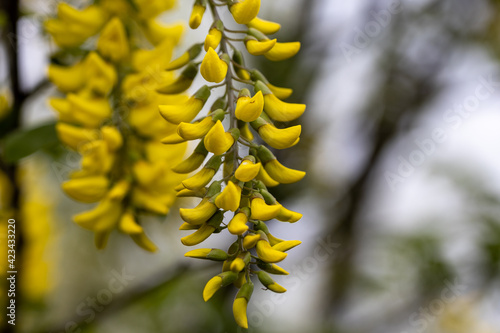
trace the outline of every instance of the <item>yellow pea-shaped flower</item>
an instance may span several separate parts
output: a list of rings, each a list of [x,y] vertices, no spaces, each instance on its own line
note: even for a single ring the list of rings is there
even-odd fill
[[[256,29],[266,35],[271,35],[279,31],[281,27],[280,23],[276,23],[271,21],[261,19],[257,17],[256,17],[248,23],[248,27]]]
[[[282,165],[278,160],[274,159],[266,163],[264,167],[270,177],[280,183],[284,184],[288,184],[297,182],[301,180],[305,176],[305,172],[288,168]]]
[[[251,200],[251,218],[253,219],[265,221],[270,220],[278,216],[282,206],[279,204],[271,205],[267,205],[264,199],[257,197]]]
[[[288,59],[292,57],[297,54],[301,46],[300,42],[279,43],[278,41],[271,50],[265,53],[265,57],[270,60],[275,61],[280,61]]]
[[[284,149],[289,148],[295,145],[299,141],[299,137],[301,133],[301,125],[294,126],[283,129],[277,129],[274,125],[270,124],[266,124],[259,127],[258,132],[262,139],[272,147],[278,149]]]
[[[248,218],[248,217],[245,213],[242,212],[236,213],[233,218],[232,218],[228,225],[228,230],[231,234],[236,235],[241,235],[246,232],[249,228],[247,224]]]
[[[246,122],[250,122],[254,121],[259,118],[264,108],[264,97],[261,91],[259,91],[252,97],[242,95],[238,98],[235,113],[236,118]]]
[[[277,41],[276,39],[270,40],[265,40],[259,41],[254,39],[250,39],[245,42],[245,45],[249,53],[256,56],[263,55],[270,51],[275,45]]]
[[[260,0],[240,0],[231,6],[230,9],[233,17],[238,24],[247,24],[251,22],[255,18],[256,18],[260,10],[261,2]]]
[[[94,177],[89,177],[74,179],[68,181],[62,184],[62,188],[67,195],[76,200],[82,202],[87,203],[91,203],[96,202],[100,200],[105,196],[109,186],[109,178],[102,176],[96,176]]]
[[[234,183],[230,181],[221,193],[216,197],[215,201],[215,205],[220,208],[224,210],[235,211],[239,208],[241,197],[241,193],[242,189]]]
[[[220,155],[224,153],[231,148],[231,146],[235,143],[235,139],[233,137],[230,133],[225,132],[224,128],[221,122],[218,120],[214,126],[209,130],[204,139],[204,144],[207,150],[215,155]]]
[[[200,68],[200,72],[205,80],[209,82],[219,83],[225,79],[228,69],[228,64],[224,60],[220,59],[218,55],[214,50],[214,49],[210,47],[207,52],[201,64]]]
[[[253,163],[252,161],[244,159],[242,162],[235,172],[235,177],[239,180],[243,182],[248,182],[256,178],[261,168],[261,163]]]

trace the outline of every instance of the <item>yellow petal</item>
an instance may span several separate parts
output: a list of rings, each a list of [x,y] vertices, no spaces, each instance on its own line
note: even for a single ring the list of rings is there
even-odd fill
[[[271,178],[283,184],[288,184],[297,182],[301,180],[305,176],[305,172],[288,168],[282,165],[277,159],[269,161],[265,166],[265,169]]]
[[[239,167],[237,169],[235,173],[235,177],[239,180],[243,182],[248,182],[256,178],[261,168],[261,164],[260,162],[255,164],[251,161],[249,160],[243,160]]]
[[[107,144],[110,149],[110,150],[114,151],[118,149],[122,146],[123,142],[123,140],[122,136],[120,132],[116,127],[110,126],[104,126],[102,127],[101,128],[101,134],[103,138],[103,139]]]
[[[248,23],[248,26],[255,29],[259,30],[261,32],[266,35],[271,35],[279,31],[281,27],[281,25],[277,23],[261,19],[257,17],[256,17]]]
[[[122,212],[121,202],[107,200],[105,199],[98,204],[95,208],[89,211],[81,213],[73,217],[74,221],[79,225],[84,228],[91,230],[95,232],[101,232],[110,230],[117,224]]]
[[[209,32],[205,39],[204,46],[205,51],[208,51],[210,47],[211,48],[215,50],[218,46],[222,38],[222,32],[216,28],[212,28]]]
[[[107,63],[95,52],[91,52],[84,60],[85,72],[87,77],[87,81],[86,85],[89,89],[98,93],[102,95],[107,95],[111,91],[115,84],[117,80],[117,76],[116,71],[113,66]]]
[[[270,263],[274,263],[279,262],[286,258],[287,254],[283,252],[279,251],[273,249],[267,241],[261,239],[257,242],[256,247],[259,258],[265,262]]]
[[[220,59],[218,55],[214,50],[214,49],[210,47],[207,52],[201,64],[200,68],[200,72],[205,80],[209,82],[219,83],[223,81],[226,76],[228,69],[228,64],[224,61]]]
[[[271,205],[267,205],[264,200],[265,199],[259,198],[254,198],[251,202],[251,218],[253,219],[265,221],[270,220],[274,218],[278,215],[281,210],[281,204]]]
[[[253,141],[254,137],[251,131],[250,131],[248,123],[243,123],[245,124],[241,127],[239,127],[240,132],[241,136],[248,140],[249,141]]]
[[[245,214],[240,212],[235,215],[231,220],[228,225],[228,230],[231,234],[236,235],[241,235],[246,232],[249,228],[247,224],[248,218]]]
[[[95,130],[86,129],[69,125],[64,123],[56,123],[56,129],[58,136],[61,141],[72,149],[77,150],[86,143],[98,139],[98,132]]]
[[[302,217],[303,215],[297,212],[292,211],[282,206],[281,210],[279,214],[276,218],[276,219],[280,221],[293,223],[299,221]]]
[[[207,248],[203,249],[198,249],[190,251],[189,251],[183,255],[186,257],[197,258],[205,259],[206,257],[212,250],[211,248]]]
[[[207,221],[217,210],[217,207],[212,203],[206,199],[203,199],[195,208],[189,209],[184,208],[180,208],[180,216],[184,221],[194,225],[200,225]]]
[[[257,179],[263,182],[268,188],[278,186],[280,183],[275,180],[269,176],[269,175],[263,166],[262,166],[259,171],[259,174],[257,175]]]
[[[268,94],[264,96],[264,109],[269,116],[273,119],[277,121],[288,122],[296,119],[300,117],[304,112],[306,108],[306,105],[302,104],[287,103],[280,100],[273,94]]]
[[[247,300],[244,298],[237,298],[234,300],[233,307],[233,315],[237,324],[241,327],[247,329],[248,329],[248,321],[246,312],[247,310]]]
[[[205,7],[200,5],[195,4],[193,7],[190,17],[189,21],[189,25],[191,29],[197,29],[201,23],[203,16],[205,12]]]
[[[122,216],[119,223],[119,229],[123,232],[127,234],[138,234],[143,232],[143,229],[136,221],[133,214],[131,212],[127,212],[122,215]]]
[[[179,164],[172,168],[172,171],[184,174],[189,173],[195,170],[199,167],[200,167],[206,157],[206,155],[200,154],[195,152],[185,160]]]
[[[75,91],[80,89],[84,86],[85,82],[85,76],[84,67],[81,62],[69,67],[60,66],[54,64],[50,64],[48,68],[48,77],[50,81],[56,85],[58,89],[64,92],[70,92]]]
[[[202,168],[198,173],[187,179],[183,181],[182,180],[182,184],[186,189],[196,190],[201,188],[208,184],[215,174],[215,170],[207,168]]]
[[[198,99],[191,97],[187,102],[177,105],[159,105],[160,114],[164,117],[163,118],[171,123],[178,124],[182,122],[188,122],[192,121],[201,110],[203,108],[204,102]]]
[[[293,90],[289,88],[278,87],[268,83],[267,86],[271,91],[277,98],[282,100],[287,98],[291,96],[293,92]]]
[[[299,52],[301,46],[300,42],[290,42],[288,43],[276,43],[274,47],[268,52],[265,55],[266,58],[273,61],[279,61],[289,59]]]
[[[137,186],[132,192],[132,204],[135,206],[146,210],[159,215],[165,215],[169,212],[168,204],[167,206],[168,201],[166,197],[159,196]]]
[[[220,155],[224,153],[231,148],[235,141],[230,133],[225,132],[224,128],[221,122],[218,120],[214,126],[209,130],[204,139],[204,144],[207,150],[215,154],[216,155]]]
[[[283,293],[287,291],[285,288],[280,285],[276,283],[275,283],[267,286],[267,288],[274,292],[279,293]]]
[[[273,246],[272,247],[273,249],[278,251],[285,252],[301,244],[302,242],[298,240],[290,240],[288,241],[284,241],[280,242]]]
[[[249,234],[243,238],[243,247],[246,249],[250,249],[254,247],[260,239],[260,235],[258,234]]]
[[[290,147],[294,145],[299,137],[301,133],[301,125],[294,126],[283,129],[277,129],[274,125],[270,124],[266,124],[258,128],[258,132],[262,139],[272,147],[278,149],[285,149]]]
[[[236,117],[241,120],[246,122],[250,122],[258,119],[262,112],[264,108],[264,97],[261,91],[258,91],[252,98],[248,97],[242,97],[238,98],[236,107],[235,112]]]
[[[199,229],[192,234],[181,238],[181,242],[186,246],[193,246],[198,244],[202,242],[206,239],[215,231],[215,227],[205,224],[203,224]]]
[[[126,34],[125,29],[121,21],[118,17],[115,17],[109,21],[101,32],[100,38],[97,43],[97,48],[100,53],[105,57],[110,59],[115,62],[118,62],[125,59],[129,54],[129,48],[128,39]]]
[[[88,99],[78,95],[71,93],[67,95],[67,99],[72,109],[72,114],[75,119],[79,122],[85,126],[92,127],[98,127],[102,122],[110,117],[112,111],[108,99],[104,98],[98,98]]]
[[[177,128],[177,132],[180,136],[186,140],[193,140],[198,139],[206,135],[215,123],[213,121],[211,117],[206,117],[201,121],[193,124],[189,123],[181,122]]]
[[[233,260],[230,266],[230,270],[237,273],[241,271],[245,268],[246,265],[242,258],[237,258]]]
[[[230,181],[221,193],[216,197],[215,202],[216,206],[224,210],[236,211],[239,208],[241,196],[241,188],[232,182]]]
[[[78,201],[86,203],[91,203],[96,202],[100,200],[105,196],[109,186],[109,178],[101,176],[96,176],[70,180],[62,184],[62,188],[68,196]]]
[[[130,236],[136,244],[140,246],[142,248],[150,252],[156,252],[157,248],[155,244],[146,236],[144,232],[142,232],[138,234],[131,234]]]
[[[275,45],[277,41],[276,39],[270,40],[264,40],[260,41],[253,39],[249,39],[245,44],[246,47],[249,53],[253,55],[257,56],[265,54],[271,50]]]
[[[145,24],[145,26],[143,30],[147,39],[154,45],[158,45],[164,40],[168,38],[173,40],[174,44],[178,44],[184,32],[184,26],[181,24],[164,25],[160,24],[155,20],[148,20]]]
[[[240,24],[247,24],[253,20],[258,15],[260,8],[261,4],[261,0],[243,0],[236,3],[229,8],[235,21]]]

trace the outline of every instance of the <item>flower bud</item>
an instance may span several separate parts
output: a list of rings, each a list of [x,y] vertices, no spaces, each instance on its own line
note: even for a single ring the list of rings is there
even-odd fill
[[[263,271],[260,271],[256,273],[258,277],[260,282],[267,288],[277,293],[283,293],[287,290],[280,285],[275,282],[267,273]]]
[[[188,257],[200,259],[206,259],[214,261],[225,261],[228,257],[227,253],[222,250],[218,249],[196,249],[198,250],[193,250],[186,253],[185,253],[184,257]]]
[[[76,200],[82,202],[87,203],[91,203],[96,202],[100,200],[105,196],[109,186],[109,178],[102,176],[96,176],[94,177],[90,177],[75,179],[70,180],[62,184],[62,188],[67,195]]]
[[[281,25],[277,23],[261,19],[257,17],[256,17],[248,23],[248,26],[255,29],[259,30],[261,32],[266,35],[271,35],[279,31],[281,27]]]
[[[172,168],[172,171],[183,174],[192,172],[201,166],[203,162],[208,154],[208,152],[206,149],[202,140],[195,149],[193,153],[185,160],[179,164]]]
[[[189,61],[190,61],[196,58],[201,52],[203,45],[204,44],[195,44],[178,58],[169,63],[165,68],[165,70],[169,71],[178,69],[189,63]]]
[[[174,124],[178,124],[182,122],[188,122],[192,121],[201,110],[206,102],[210,95],[210,89],[205,85],[199,89],[196,93],[185,102],[181,104],[175,105],[159,105],[160,114],[162,115],[164,119]]]
[[[156,90],[158,93],[167,94],[179,94],[187,90],[191,85],[198,72],[198,68],[194,63],[190,63],[181,73],[177,79],[173,82],[170,82],[166,85],[158,87]]]
[[[204,14],[206,9],[206,3],[205,1],[197,0],[193,6],[189,21],[189,25],[191,29],[197,29],[201,23]]]
[[[228,271],[220,274],[210,279],[207,283],[203,291],[203,298],[205,302],[209,300],[220,288],[227,286],[232,283],[236,280],[238,275],[232,271]]]
[[[192,234],[181,238],[182,243],[187,246],[193,246],[199,244],[205,240],[219,227],[223,219],[223,215],[220,211],[215,214],[205,223],[196,231]]]
[[[233,314],[236,322],[240,327],[244,328],[248,328],[248,321],[246,312],[248,303],[252,295],[254,286],[252,282],[248,281],[247,283],[242,286],[237,294],[233,304]]]
[[[181,208],[179,209],[181,217],[184,221],[194,225],[200,225],[204,223],[217,211],[217,207],[211,202],[210,202],[208,198],[204,198],[196,207],[191,209]]]
[[[275,264],[267,263],[263,261],[259,260],[257,262],[257,266],[261,269],[266,271],[268,273],[278,275],[289,275],[289,273],[287,271]]]

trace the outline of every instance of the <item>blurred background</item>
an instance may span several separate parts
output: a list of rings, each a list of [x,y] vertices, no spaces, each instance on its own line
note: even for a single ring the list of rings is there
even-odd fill
[[[305,215],[298,224],[270,224],[271,232],[285,239],[299,239],[304,243],[292,251],[282,266],[291,273],[276,280],[289,291],[283,295],[256,289],[248,310],[250,332],[421,333],[500,333],[500,51],[500,0],[279,0],[263,1],[260,17],[282,23],[279,40],[303,42],[299,56],[281,63],[272,63],[259,56],[251,65],[262,70],[273,84],[294,88],[293,102],[305,102],[309,108],[300,120],[303,130],[301,143],[277,154],[283,164],[307,171],[307,176],[298,184],[278,186],[273,193],[282,204]],[[18,120],[24,129],[55,121],[46,99],[56,91],[44,78],[50,56],[56,49],[42,29],[42,21],[54,15],[58,1],[22,0],[19,14],[13,9],[17,0],[1,0],[0,94],[8,97],[0,107],[1,166],[8,178],[12,156],[28,156],[19,160],[21,192],[14,197],[23,214],[22,237],[18,248],[19,286],[16,332],[239,332],[231,312],[235,289],[227,288],[205,304],[201,295],[205,282],[221,268],[185,258],[177,207],[173,207],[167,219],[150,219],[145,229],[160,250],[153,255],[132,244],[128,238],[114,232],[106,249],[95,250],[92,233],[73,224],[71,216],[88,208],[67,198],[59,187],[69,172],[79,166],[78,154],[67,152],[55,141],[34,153],[13,151],[7,159],[5,142]],[[187,20],[193,1],[181,0],[177,10],[160,17],[165,22]],[[177,53],[182,53],[192,42],[202,41],[210,26],[207,19],[197,31],[188,31]],[[231,242],[221,234],[208,242],[206,248]],[[3,245],[8,213],[3,202],[1,216]],[[0,198],[4,202],[9,181],[0,178]],[[6,109],[21,111],[19,120]],[[0,275],[7,270],[2,259]],[[0,297],[4,305],[6,294],[3,289]],[[77,6],[85,1],[70,1]],[[0,323],[6,327],[4,315]]]

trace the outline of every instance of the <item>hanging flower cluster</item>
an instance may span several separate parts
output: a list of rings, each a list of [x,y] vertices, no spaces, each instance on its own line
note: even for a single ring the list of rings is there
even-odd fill
[[[61,50],[53,56],[53,62],[48,69],[48,77],[57,87],[63,95],[50,99],[50,104],[60,116],[56,128],[59,138],[65,145],[81,154],[81,169],[72,173],[69,180],[62,185],[63,191],[72,198],[83,203],[98,203],[96,207],[75,216],[74,221],[79,225],[94,232],[96,245],[99,249],[104,247],[111,232],[116,228],[129,235],[140,247],[153,252],[157,248],[145,234],[138,217],[145,214],[166,215],[176,198],[174,188],[185,177],[171,171],[172,166],[179,162],[186,149],[186,144],[163,146],[158,139],[175,131],[176,127],[165,123],[157,112],[157,105],[167,103],[179,104],[187,101],[189,97],[179,94],[164,95],[157,92],[174,81],[174,73],[167,71],[174,48],[178,43],[184,30],[182,25],[165,26],[156,21],[155,17],[174,6],[175,0],[100,0],[83,9],[76,9],[65,3],[59,4],[56,18],[45,21],[45,27]]]
[[[213,22],[203,44],[197,44],[169,65],[170,69],[185,67],[176,82],[164,89],[164,93],[178,93],[188,88],[199,70],[204,79],[214,85],[202,87],[182,104],[166,103],[159,105],[160,113],[167,122],[176,126],[176,131],[161,141],[166,144],[173,144],[190,140],[200,140],[194,152],[185,160],[172,169],[179,174],[188,174],[196,170],[207,160],[201,169],[192,176],[184,180],[176,189],[178,197],[197,197],[202,199],[194,209],[180,209],[180,215],[185,222],[179,229],[193,231],[190,235],[180,239],[185,246],[198,245],[213,234],[226,229],[237,238],[227,251],[219,249],[198,249],[185,253],[187,257],[222,261],[222,273],[209,280],[203,292],[203,298],[207,301],[221,288],[232,284],[239,289],[233,304],[233,313],[238,326],[248,328],[246,309],[253,290],[252,276],[256,275],[265,288],[278,293],[287,291],[272,279],[269,274],[289,274],[276,264],[287,257],[286,251],[302,243],[296,240],[286,241],[275,237],[270,233],[266,222],[275,219],[285,222],[297,222],[303,215],[285,208],[268,192],[268,187],[297,182],[305,176],[305,172],[288,168],[282,165],[268,148],[255,142],[254,133],[270,146],[277,149],[289,148],[298,143],[301,132],[301,125],[284,128],[276,123],[293,121],[302,115],[306,106],[281,101],[291,95],[293,90],[274,86],[258,71],[247,68],[241,53],[233,42],[243,42],[248,53],[257,56],[262,55],[273,61],[285,60],[295,55],[300,49],[300,42],[282,43],[268,37],[281,29],[279,24],[257,18],[260,8],[260,0],[195,0],[189,23],[192,29],[198,28],[208,7],[212,14]],[[229,30],[221,20],[218,12],[226,5],[236,23],[246,25],[246,30]],[[214,88],[225,86],[225,95],[214,100],[206,115],[195,119],[205,106]],[[200,64],[193,61],[200,51],[201,46],[206,52]],[[214,178],[221,167],[223,171],[221,179]],[[230,222],[224,224],[224,216]]]

